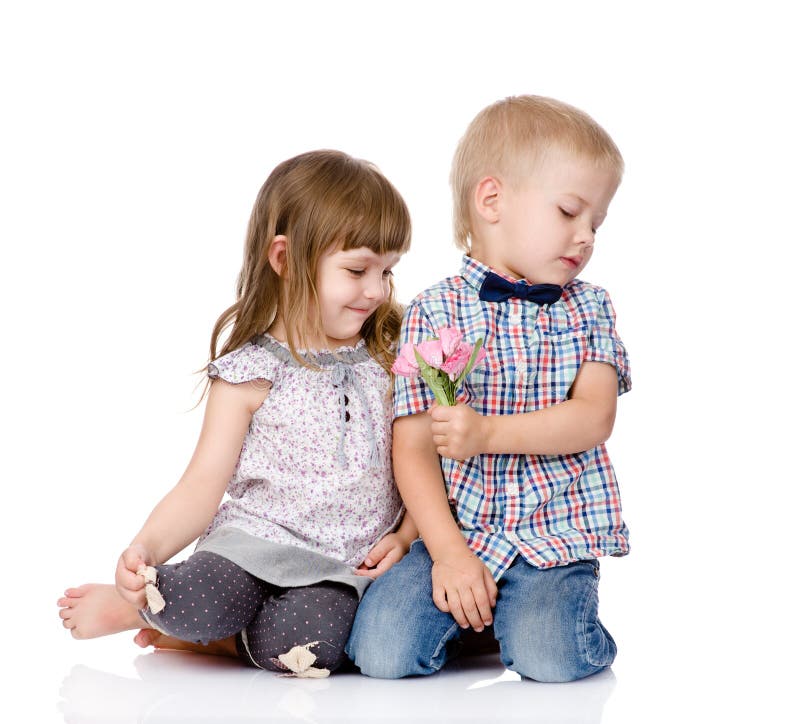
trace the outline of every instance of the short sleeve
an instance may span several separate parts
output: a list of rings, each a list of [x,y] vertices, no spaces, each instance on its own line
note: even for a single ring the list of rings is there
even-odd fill
[[[276,374],[281,363],[277,358],[262,346],[249,342],[239,348],[218,358],[208,365],[208,376],[212,379],[222,379],[227,382],[236,384],[257,379],[274,382]]]
[[[616,313],[607,292],[600,289],[598,295],[599,305],[594,325],[590,332],[588,343],[588,350],[585,361],[595,361],[611,364],[616,368],[618,379],[618,396],[631,389],[630,363],[625,347],[616,331]]]
[[[395,418],[411,415],[423,412],[433,405],[435,398],[421,376],[411,378],[395,375],[394,380],[393,413]],[[406,343],[416,344],[436,336],[436,330],[425,314],[419,303],[413,302],[406,310],[401,328],[398,350]]]

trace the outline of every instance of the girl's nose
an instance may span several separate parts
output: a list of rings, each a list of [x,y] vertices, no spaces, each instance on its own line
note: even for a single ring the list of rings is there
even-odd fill
[[[377,299],[381,298],[385,295],[383,275],[376,277],[370,277],[365,286],[364,291],[365,296],[370,299]]]

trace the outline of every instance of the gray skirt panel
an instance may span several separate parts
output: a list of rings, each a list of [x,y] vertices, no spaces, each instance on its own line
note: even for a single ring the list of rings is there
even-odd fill
[[[197,544],[195,551],[208,551],[224,557],[265,582],[283,588],[306,586],[325,581],[342,583],[355,589],[360,599],[370,582],[369,578],[355,575],[352,568],[339,561],[299,547],[275,543],[252,535],[232,526],[227,526],[215,530]]]

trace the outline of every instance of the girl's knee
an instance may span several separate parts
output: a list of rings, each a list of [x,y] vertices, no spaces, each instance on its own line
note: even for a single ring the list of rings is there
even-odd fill
[[[237,651],[240,659],[251,666],[280,673],[298,673],[310,667],[318,669],[326,669],[331,672],[335,671],[348,661],[343,644],[334,642],[296,639],[297,643],[287,648],[285,644],[281,645],[274,641],[264,642],[254,641],[244,630],[236,637]],[[304,649],[314,656],[313,660],[304,653],[296,651],[296,648]]]
[[[292,652],[297,647],[305,648],[316,658],[308,665],[335,671],[348,659],[344,651],[358,604],[358,596],[354,589],[343,584],[326,582],[312,586],[288,589],[266,600],[258,614],[239,637],[239,650],[241,658],[252,665],[269,670],[287,672],[287,662],[281,660],[281,656],[292,658]],[[305,653],[301,658],[310,659]]]

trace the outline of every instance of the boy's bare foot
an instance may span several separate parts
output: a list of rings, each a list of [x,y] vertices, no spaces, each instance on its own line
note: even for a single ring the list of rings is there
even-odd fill
[[[237,658],[238,656],[236,649],[235,637],[210,642],[206,645],[184,641],[163,634],[156,630],[144,628],[140,630],[134,638],[134,642],[142,648],[153,646],[157,649],[164,649],[186,651],[212,655],[226,656]]]
[[[101,584],[85,584],[76,588],[67,589],[64,596],[58,600],[58,605],[61,609],[59,615],[63,621],[63,626],[70,630],[72,636],[77,639],[87,639],[139,628],[143,623],[136,608],[122,599],[113,585]]]

